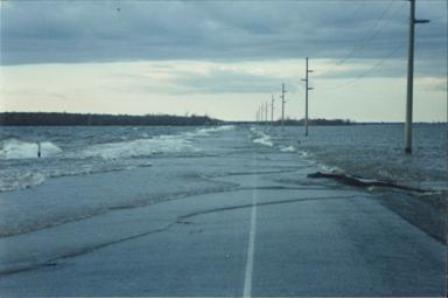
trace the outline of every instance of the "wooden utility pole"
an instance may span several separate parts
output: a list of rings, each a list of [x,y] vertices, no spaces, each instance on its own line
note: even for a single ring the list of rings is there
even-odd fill
[[[268,102],[265,102],[265,121],[267,125],[268,122],[268,108],[269,110]]]
[[[282,83],[282,91],[281,95],[282,103],[282,111],[281,122],[282,128],[284,127],[284,123],[285,109],[285,95],[286,91],[285,89],[285,85],[286,84]]]
[[[413,111],[413,86],[414,64],[414,55],[415,33],[415,24],[422,23],[428,23],[430,20],[419,20],[415,19],[415,4],[416,0],[409,0],[410,2],[409,32],[408,49],[408,57],[407,80],[407,97],[406,104],[405,139],[405,154],[412,154],[412,133]]]
[[[313,90],[313,88],[311,87],[309,87],[309,73],[311,73],[314,71],[309,69],[309,59],[310,58],[306,57],[305,77],[306,78],[301,80],[304,81],[305,81],[305,117],[304,121],[305,129],[305,136],[308,136],[309,132],[308,131],[308,106],[309,90]]]
[[[263,124],[264,120],[264,105],[262,104],[260,104],[260,124]]]

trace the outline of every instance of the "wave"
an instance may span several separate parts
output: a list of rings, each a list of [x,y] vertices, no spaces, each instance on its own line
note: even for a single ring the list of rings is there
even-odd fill
[[[226,131],[235,129],[235,126],[233,125],[221,125],[223,126],[219,126],[210,128],[202,128],[197,131],[197,133],[203,133],[205,132],[207,134],[217,132]]]
[[[134,157],[140,157],[152,155],[158,153],[171,153],[189,151],[197,151],[188,140],[178,136],[168,136],[162,136],[146,139],[139,139],[131,141],[119,142],[94,145],[85,149],[81,154],[82,157],[100,157],[104,159],[116,159]]]
[[[148,158],[156,154],[166,154],[197,155],[201,150],[193,145],[193,140],[213,134],[234,129],[233,125],[198,128],[190,131],[173,134],[167,134],[149,137],[147,133],[134,140],[126,140],[126,135],[115,136],[115,141],[78,147],[67,148],[63,151],[60,147],[48,140],[40,143],[41,158],[46,158],[45,162],[32,161],[38,159],[39,143],[31,141],[20,140],[15,136],[0,142],[0,159],[2,166],[0,173],[0,192],[4,192],[25,189],[40,185],[50,178],[69,176],[85,175],[115,171],[129,170],[139,167],[152,166]]]
[[[60,154],[64,151],[60,147],[51,142],[47,141],[43,142],[27,142],[16,139],[8,139],[1,142],[0,159],[32,159],[41,157],[43,158],[47,158],[55,156]]]
[[[272,141],[271,137],[262,131],[259,130],[254,127],[251,127],[251,132],[253,133],[254,137],[252,141],[255,143],[270,147],[273,147],[274,145],[273,141]]]
[[[159,153],[195,152],[201,151],[193,146],[189,139],[193,137],[198,137],[207,136],[212,133],[234,129],[234,126],[229,125],[227,126],[223,126],[208,128],[201,128],[191,132],[187,132],[175,135],[163,135],[151,138],[144,138],[130,141],[118,142],[94,145],[84,150],[80,155],[84,157],[100,157],[104,159],[116,159],[134,157],[141,157],[148,156]]]
[[[281,152],[296,152],[296,150],[294,146],[282,146],[280,149]]]
[[[147,162],[140,162],[136,163],[114,164],[107,163],[97,164],[82,164],[75,168],[74,167],[64,168],[47,168],[38,170],[34,169],[30,169],[19,171],[12,170],[0,171],[0,193],[5,192],[30,188],[41,185],[49,178],[54,178],[72,176],[81,176],[102,173],[106,173],[130,170],[137,168],[151,167],[153,163]]]
[[[40,185],[40,184],[44,183],[47,177],[45,174],[37,172],[19,172],[17,173],[8,173],[8,175],[0,175],[0,192],[11,191],[21,189],[31,188],[31,187]]]
[[[215,127],[200,128],[195,131],[191,132],[186,132],[182,134],[183,136],[190,137],[194,137],[209,136],[210,134],[219,132],[231,130],[235,129],[235,126],[233,125],[224,125]]]

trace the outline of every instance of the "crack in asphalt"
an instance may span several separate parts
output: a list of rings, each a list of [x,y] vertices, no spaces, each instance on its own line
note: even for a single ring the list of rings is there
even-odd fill
[[[182,216],[178,216],[175,221],[166,224],[161,227],[112,241],[77,250],[57,256],[35,264],[28,264],[21,267],[12,268],[0,271],[0,278],[5,276],[27,271],[36,270],[43,268],[57,266],[59,265],[58,261],[79,256],[88,254],[110,246],[143,237],[153,234],[166,231],[177,224],[190,224],[193,222],[185,220],[196,216],[220,212],[224,212],[253,207],[253,204],[241,204],[243,205],[238,205],[204,210],[191,213]],[[354,196],[332,196],[309,198],[278,200],[280,201],[271,201],[258,203],[254,206],[263,207],[275,205],[293,203],[315,201],[324,200],[351,199],[359,196],[352,195]]]
[[[359,198],[359,196],[353,195],[349,195],[351,196],[345,195],[347,196],[330,196],[309,198],[291,199],[272,201],[265,202],[252,204],[252,203],[245,204],[225,207],[218,208],[200,211],[195,212],[185,215],[179,217],[178,220],[184,221],[186,219],[196,216],[219,212],[230,211],[238,209],[250,208],[254,206],[257,207],[262,207],[267,206],[284,204],[302,202],[316,201],[331,200],[346,199]]]
[[[91,253],[100,249],[127,241],[147,236],[148,235],[165,231],[177,224],[190,224],[193,222],[185,220],[196,216],[219,212],[223,212],[247,208],[251,208],[253,204],[244,204],[238,205],[199,211],[177,217],[176,220],[161,227],[112,241],[73,251],[57,256],[35,264],[27,264],[4,270],[0,270],[0,277],[22,272],[60,265],[57,261]],[[294,172],[302,168],[290,167],[288,169],[271,171],[239,172],[227,173],[215,176],[198,175],[201,179],[217,183],[221,183],[227,186],[222,189],[194,193],[194,192],[182,195],[177,194],[178,196],[171,200],[164,200],[156,203],[161,203],[174,200],[192,197],[200,195],[253,190],[257,189],[262,190],[321,190],[324,188],[296,187],[276,185],[272,186],[260,186],[258,187],[244,186],[238,183],[227,181],[222,181],[220,178],[239,175],[244,176],[263,175]],[[351,196],[330,196],[310,198],[292,199],[265,202],[256,204],[257,207],[262,207],[274,205],[322,200],[347,199],[355,197],[355,195]],[[108,212],[121,211],[119,210],[147,207],[152,204],[147,205],[133,206],[121,206],[109,208]],[[103,215],[103,212],[98,215]]]

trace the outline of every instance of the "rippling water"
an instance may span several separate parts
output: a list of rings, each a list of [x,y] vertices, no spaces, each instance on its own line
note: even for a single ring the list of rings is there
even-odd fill
[[[155,156],[194,153],[200,150],[191,144],[191,140],[228,127],[228,126],[213,128],[181,127],[4,127],[0,128],[0,191],[8,191],[32,187],[40,184],[50,177],[87,174],[121,170],[147,166],[151,165],[150,158]],[[39,150],[42,158],[37,158]]]
[[[229,128],[225,126],[208,128],[188,127],[1,127],[0,132],[0,191],[10,191],[39,185],[49,178],[70,175],[79,175],[151,166],[151,157],[200,154],[203,149],[195,146],[192,140],[216,131]],[[257,126],[251,127],[248,131],[256,145],[274,148],[284,152],[296,152],[305,158],[317,163],[327,170],[335,170],[370,179],[386,179],[426,189],[447,189],[446,144],[446,126],[439,124],[421,124],[414,127],[414,155],[403,155],[403,125],[360,125],[333,127],[312,127],[310,136],[305,138],[302,127],[285,127]],[[39,144],[40,144],[41,158],[38,158]]]
[[[414,126],[414,151],[412,155],[403,154],[403,125],[373,125],[332,126],[312,127],[308,137],[304,137],[303,127],[286,127],[282,129],[278,127],[262,126],[256,128],[257,139],[266,146],[276,146],[283,151],[290,151],[295,150],[305,158],[320,164],[326,171],[340,171],[348,174],[370,179],[387,179],[403,184],[426,189],[439,190],[448,190],[447,179],[447,126],[440,124],[418,124]]]

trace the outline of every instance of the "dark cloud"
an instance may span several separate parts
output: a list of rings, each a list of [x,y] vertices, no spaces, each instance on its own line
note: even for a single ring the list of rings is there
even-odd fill
[[[396,44],[406,42],[408,2],[395,0],[381,1],[304,1],[289,2],[275,1],[270,2],[242,1],[233,2],[223,1],[180,2],[134,1],[9,1],[1,6],[1,64],[18,64],[60,62],[64,63],[87,62],[182,59],[236,61],[241,60],[300,58],[308,55],[318,58],[344,59],[347,55],[351,58],[380,59],[388,54]],[[436,58],[428,52],[436,48],[446,50],[446,5],[444,1],[419,1],[418,15],[439,20],[418,31],[418,53],[429,60]],[[400,51],[394,57],[402,57],[406,52]],[[439,54],[439,60],[447,57]]]

